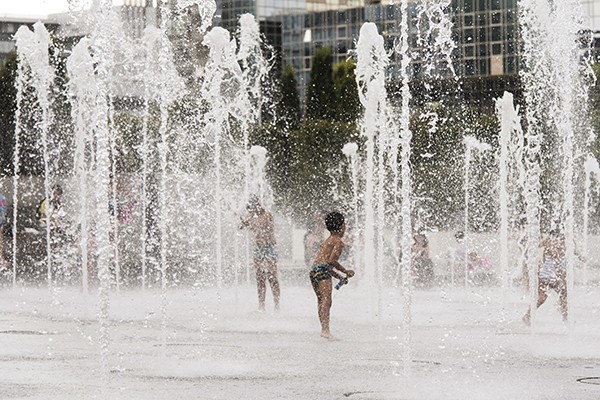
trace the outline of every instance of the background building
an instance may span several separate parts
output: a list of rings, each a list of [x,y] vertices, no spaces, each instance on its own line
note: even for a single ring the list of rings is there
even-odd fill
[[[600,2],[596,0],[582,0],[581,4],[584,11],[584,17],[585,21],[590,27],[590,29],[593,35],[592,51],[592,55],[594,62],[600,62]]]
[[[0,64],[2,64],[9,53],[15,49],[15,42],[12,38],[21,25],[25,25],[32,29],[33,29],[33,24],[39,20],[36,18],[31,18],[15,16],[4,16],[0,18]],[[50,31],[56,29],[56,24],[45,21],[41,21],[46,23],[46,28]]]
[[[285,14],[306,12],[307,8],[307,0],[221,0],[217,5],[221,12],[221,26],[232,32],[236,32],[240,15],[247,13],[253,14],[258,21],[264,21],[267,17],[280,16]]]
[[[124,0],[120,10],[125,31],[132,37],[137,39],[143,37],[143,32],[146,26],[151,25],[156,26],[157,22],[157,18],[156,9],[152,3],[152,1],[142,0]]]
[[[430,86],[440,85],[439,90],[429,90],[447,96],[449,89],[455,92],[462,102],[471,100],[487,108],[505,90],[519,92],[518,36],[519,32],[515,0],[454,0],[452,7],[452,37],[457,46],[450,56],[458,79],[458,84],[448,68],[439,68],[437,62],[435,74],[425,74],[426,67],[419,56],[426,52],[428,44],[419,40],[419,27],[416,23],[419,10],[417,2],[409,4],[409,45],[414,56],[410,72],[416,100],[423,91],[418,89],[426,82]],[[399,5],[380,5],[288,15],[270,18],[281,22],[282,32],[282,61],[291,65],[296,69],[301,99],[305,95],[310,76],[312,58],[317,48],[331,47],[335,63],[344,60],[351,56],[362,25],[366,22],[374,22],[385,40],[386,49],[392,49],[398,37],[402,18]],[[399,60],[391,58],[390,77],[392,82],[399,77]]]
[[[233,33],[237,31],[239,15],[250,13],[256,16],[262,32],[277,54],[277,70],[285,63],[292,65],[297,72],[300,95],[304,97],[310,74],[312,59],[316,49],[327,46],[332,49],[335,63],[347,59],[355,47],[362,24],[368,21],[376,23],[386,42],[386,48],[391,49],[399,35],[401,19],[399,1],[385,0],[217,0],[217,10],[214,21]],[[453,25],[452,36],[456,46],[451,55],[459,86],[461,101],[492,99],[508,89],[519,96],[519,34],[517,0],[452,0],[450,13]],[[126,35],[137,40],[147,25],[156,23],[157,15],[155,5],[169,5],[171,0],[124,0],[120,10]],[[410,3],[409,8],[409,43],[415,56],[411,68],[411,77],[417,98],[422,91],[418,90],[426,81],[428,85],[456,86],[453,77],[448,75],[448,71],[439,71],[435,80],[423,74],[424,66],[417,55],[426,50],[418,38],[418,26],[414,23],[418,10],[417,3]],[[12,37],[21,24],[32,25],[35,19],[11,18],[0,20],[0,61],[15,47]],[[595,0],[584,0],[582,4],[594,35],[600,38],[600,4]],[[54,28],[60,25],[60,36],[78,38],[86,31],[68,31],[74,25],[73,18],[65,14],[50,16]],[[391,80],[398,76],[398,60],[393,59],[390,70]],[[197,22],[191,17],[185,24],[189,29],[188,36],[193,36]],[[596,61],[600,53],[600,40],[596,38],[594,45]],[[197,62],[202,56],[195,54],[189,57]],[[441,87],[438,93],[447,93]]]

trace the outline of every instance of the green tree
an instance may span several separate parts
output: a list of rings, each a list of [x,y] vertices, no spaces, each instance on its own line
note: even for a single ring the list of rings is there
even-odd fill
[[[16,54],[13,50],[7,56],[4,63],[0,68],[0,175],[12,174],[13,166],[14,138],[15,127],[16,91],[15,85],[17,65],[17,59]]]
[[[463,224],[464,212],[464,161],[465,150],[463,139],[465,135],[474,136],[480,141],[491,145],[493,150],[471,164],[470,177],[471,200],[469,205],[471,229],[480,230],[494,229],[497,222],[495,193],[494,189],[497,177],[496,162],[492,152],[498,148],[497,134],[499,125],[495,116],[480,115],[474,110],[464,109],[460,110],[440,107],[426,112],[415,112],[411,119],[411,130],[413,134],[411,158],[415,212],[419,219],[425,220],[428,226],[444,229],[452,229]]]
[[[275,192],[277,202],[281,207],[288,203],[289,183],[290,169],[289,171],[291,153],[290,146],[290,133],[300,127],[301,117],[301,109],[294,69],[291,65],[286,64],[283,69],[280,78],[277,103],[277,122],[264,124],[258,129],[254,131],[251,139],[252,143],[260,145],[267,149],[269,156],[269,161],[266,171],[273,187],[277,188]]]
[[[589,97],[590,117],[590,123],[595,134],[595,139],[591,146],[591,152],[600,162],[600,90],[600,63],[595,63],[592,67],[596,78],[595,83],[590,89]]]
[[[297,88],[297,82],[294,68],[287,63],[282,70],[280,88],[280,100],[278,103],[278,125],[285,130],[291,131],[297,129],[302,118],[300,100]]]
[[[72,111],[68,86],[69,81],[67,71],[66,43],[53,37],[53,46],[50,47],[50,63],[54,67],[56,74],[53,81],[50,97],[53,121],[48,134],[48,139],[52,149],[50,153],[51,165],[51,170],[58,172],[68,171],[72,169],[74,143],[75,139],[72,119],[71,114]]]
[[[347,60],[336,64],[334,67],[334,83],[336,98],[336,108],[335,119],[341,122],[355,122],[360,114],[361,107],[355,73],[356,63],[352,60]]]
[[[331,120],[335,114],[336,110],[336,101],[333,77],[332,56],[330,48],[325,47],[317,50],[314,54],[310,77],[310,80],[307,91],[306,106],[306,118],[314,120]]]
[[[346,143],[359,140],[359,134],[355,125],[323,120],[316,121],[308,120],[297,130],[291,133],[290,141],[289,176],[288,196],[290,200],[289,207],[297,218],[302,219],[314,214],[314,210],[342,208],[350,194],[350,178],[342,173],[346,160],[342,152],[342,148]]]

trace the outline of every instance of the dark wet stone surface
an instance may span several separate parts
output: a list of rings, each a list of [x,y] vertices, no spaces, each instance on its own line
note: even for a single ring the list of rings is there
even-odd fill
[[[55,335],[58,333],[56,332],[39,331],[25,330],[3,330],[5,331],[0,331],[0,334],[6,334],[25,335]]]
[[[600,385],[600,377],[585,377],[587,378],[583,378],[577,379],[578,382],[586,384],[599,385]]]

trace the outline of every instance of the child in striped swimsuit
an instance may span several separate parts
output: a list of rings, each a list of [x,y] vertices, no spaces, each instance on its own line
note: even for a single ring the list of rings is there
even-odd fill
[[[548,237],[541,241],[541,245],[543,248],[543,263],[540,265],[538,273],[538,296],[537,305],[538,309],[547,299],[549,290],[554,290],[559,294],[559,303],[563,320],[567,321],[568,316],[567,293],[566,270],[566,255],[565,236],[559,233],[558,229],[554,229],[550,233]],[[527,312],[522,318],[525,324],[529,326],[531,323],[531,308]]]

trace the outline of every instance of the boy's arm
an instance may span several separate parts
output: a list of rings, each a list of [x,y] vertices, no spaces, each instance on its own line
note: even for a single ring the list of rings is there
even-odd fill
[[[344,268],[338,261],[339,258],[343,249],[343,243],[340,242],[335,244],[333,248],[328,261],[328,265],[347,275],[348,277],[352,277],[354,275],[354,271]],[[339,275],[335,277],[340,278]]]
[[[241,223],[240,224],[239,229],[243,229],[245,227],[249,226],[250,222],[250,218],[249,217],[243,218],[245,217],[240,216]]]
[[[337,279],[339,279],[340,280],[345,278],[339,274],[332,268],[330,271],[331,276]]]

